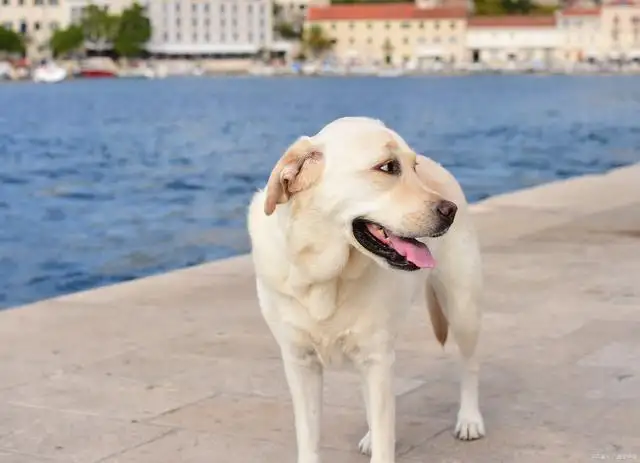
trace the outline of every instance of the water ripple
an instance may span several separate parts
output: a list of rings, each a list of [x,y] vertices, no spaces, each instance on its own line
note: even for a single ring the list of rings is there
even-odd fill
[[[577,175],[599,172],[640,161],[640,88],[635,77],[583,77],[477,76],[456,78],[262,79],[257,78],[169,79],[154,81],[127,81],[77,82],[56,86],[30,85],[0,85],[0,216],[0,305],[4,307],[191,265],[248,251],[249,245],[245,229],[246,206],[255,189],[262,187],[279,155],[300,135],[314,133],[330,120],[345,115],[367,115],[380,118],[398,130],[416,150],[435,158],[456,173],[472,202],[511,190]]]

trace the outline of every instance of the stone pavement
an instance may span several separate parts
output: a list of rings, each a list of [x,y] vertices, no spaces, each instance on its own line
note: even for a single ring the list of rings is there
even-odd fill
[[[435,342],[424,307],[415,307],[400,339],[397,368],[399,463],[438,462],[492,463],[640,461],[640,165],[597,176],[585,177],[493,198],[474,206],[484,248],[487,288],[482,346],[481,403],[488,431],[486,439],[470,443],[457,442],[450,434],[457,409],[458,392],[455,347],[448,344],[444,352]],[[61,297],[0,313],[0,463],[278,463],[295,462],[293,417],[277,348],[259,315],[249,259],[241,257],[119,285]],[[326,463],[368,463],[355,449],[366,428],[356,376],[347,369],[331,371],[326,377],[323,454]]]

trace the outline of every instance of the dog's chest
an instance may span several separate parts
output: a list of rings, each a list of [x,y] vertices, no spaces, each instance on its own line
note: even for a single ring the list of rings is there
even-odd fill
[[[326,326],[310,328],[304,332],[304,341],[301,343],[308,349],[325,365],[333,364],[338,365],[346,361],[356,363],[360,363],[370,355],[367,346],[366,339],[370,337],[367,333],[357,332],[353,330],[333,330]]]

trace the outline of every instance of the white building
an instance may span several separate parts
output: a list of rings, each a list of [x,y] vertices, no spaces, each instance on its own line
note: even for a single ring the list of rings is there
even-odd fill
[[[262,49],[271,49],[273,37],[272,0],[151,0],[148,5],[148,13],[152,26],[153,34],[147,48],[152,54],[175,57],[242,57],[256,54]]]
[[[514,16],[502,17],[477,17],[469,19],[467,33],[467,48],[470,54],[469,60],[474,63],[480,63],[494,67],[525,65],[537,63],[547,64],[556,59],[558,49],[561,43],[561,37],[554,17]]]
[[[600,59],[602,52],[601,16],[599,7],[572,7],[559,12],[558,19],[558,28],[561,35],[561,51],[562,59],[568,63],[573,63]]]

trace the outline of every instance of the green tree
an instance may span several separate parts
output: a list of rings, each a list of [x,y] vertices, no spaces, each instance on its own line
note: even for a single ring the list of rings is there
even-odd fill
[[[296,29],[291,23],[284,21],[278,21],[275,25],[274,29],[279,36],[284,39],[295,40],[301,38],[302,32]]]
[[[303,33],[302,42],[303,48],[305,51],[305,55],[310,55],[317,58],[333,48],[334,40],[327,36],[321,26],[317,25],[313,25]]]
[[[114,42],[118,34],[119,26],[119,16],[109,14],[107,7],[102,7],[92,4],[84,9],[81,22],[81,26],[87,46],[96,50],[105,50],[110,48]]]
[[[525,15],[531,13],[535,6],[531,0],[501,0],[501,5],[504,13],[509,14],[523,14]]]
[[[25,51],[25,42],[24,38],[16,32],[1,26],[0,27],[0,51],[9,54],[19,54],[24,55]]]
[[[123,11],[120,17],[118,31],[114,43],[114,49],[120,56],[129,57],[133,57],[140,56],[144,49],[144,47],[151,37],[151,24],[149,19],[146,15],[143,7],[136,2],[130,7]]]
[[[507,14],[502,3],[509,0],[475,0],[474,3],[475,10],[475,14],[479,16],[495,16]]]
[[[53,56],[56,57],[68,55],[81,49],[84,43],[84,38],[83,29],[77,25],[72,25],[65,29],[58,29],[53,33],[49,43]]]

